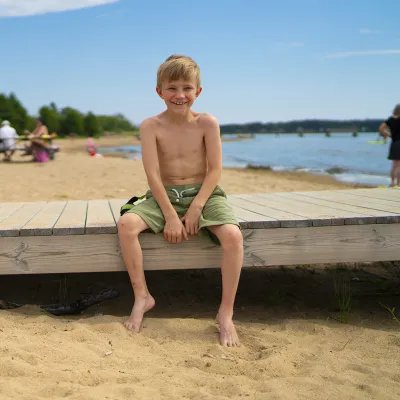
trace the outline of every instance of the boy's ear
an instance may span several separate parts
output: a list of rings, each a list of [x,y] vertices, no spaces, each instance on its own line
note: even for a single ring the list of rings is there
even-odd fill
[[[197,90],[196,95],[196,97],[198,97],[202,91],[202,87],[201,87]]]
[[[159,96],[163,99],[162,93],[160,89],[161,88],[156,87],[156,91]]]

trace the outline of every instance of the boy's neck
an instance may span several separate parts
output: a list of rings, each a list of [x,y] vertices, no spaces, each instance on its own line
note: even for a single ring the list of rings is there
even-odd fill
[[[194,116],[192,110],[190,110],[186,113],[184,114],[180,114],[174,113],[168,110],[168,109],[164,112],[166,117],[171,123],[176,124],[182,124],[187,123],[193,120]]]

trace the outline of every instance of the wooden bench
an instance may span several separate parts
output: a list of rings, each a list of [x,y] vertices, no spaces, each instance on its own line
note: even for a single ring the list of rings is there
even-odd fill
[[[243,228],[245,256],[244,267],[257,266],[400,260],[400,189],[356,189],[350,190],[235,195],[228,198]],[[117,225],[120,207],[126,200],[107,200],[0,203],[0,274],[74,273],[81,272],[121,271],[125,269],[118,244]],[[161,234],[141,233],[140,240],[143,250],[145,270],[168,269],[211,268],[220,266],[221,248],[207,239],[196,237],[177,245],[169,244]]]

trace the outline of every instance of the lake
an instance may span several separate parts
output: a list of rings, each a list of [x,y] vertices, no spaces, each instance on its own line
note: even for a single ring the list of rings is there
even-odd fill
[[[274,171],[291,170],[307,171],[318,174],[330,174],[340,181],[356,183],[379,185],[386,185],[390,183],[389,174],[391,163],[387,158],[390,139],[387,144],[369,144],[368,141],[375,141],[378,134],[368,133],[362,133],[357,137],[352,137],[351,133],[339,134],[327,137],[323,134],[306,134],[302,137],[292,134],[281,134],[277,136],[273,134],[256,134],[254,138],[235,141],[223,141],[223,167],[246,168],[249,164],[258,166],[271,167]],[[107,149],[107,151],[118,151],[127,152],[128,157],[137,158],[140,154],[140,146],[126,146],[119,148]],[[228,139],[231,135],[224,135]]]

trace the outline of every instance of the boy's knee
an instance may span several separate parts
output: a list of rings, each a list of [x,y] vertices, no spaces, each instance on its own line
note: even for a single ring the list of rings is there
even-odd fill
[[[231,225],[224,233],[223,237],[220,238],[221,244],[223,248],[228,248],[232,249],[235,248],[239,248],[243,246],[243,236],[240,230],[237,226]]]
[[[138,235],[141,231],[141,221],[140,217],[135,214],[129,214],[127,213],[119,218],[117,228],[118,226],[118,234],[121,235],[129,235],[133,236]]]

